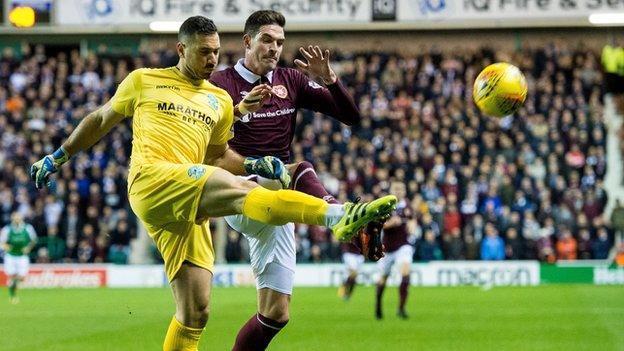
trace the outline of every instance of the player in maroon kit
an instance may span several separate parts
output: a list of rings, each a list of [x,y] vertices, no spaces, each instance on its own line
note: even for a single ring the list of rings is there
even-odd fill
[[[366,235],[361,235],[351,242],[341,243],[342,259],[346,269],[347,276],[343,283],[338,290],[338,295],[345,300],[349,300],[353,292],[356,282],[357,276],[362,265],[367,258],[372,261],[377,261],[384,256],[384,248],[381,242],[364,242],[367,240],[379,241],[381,238],[382,223],[373,223],[366,228]]]
[[[338,290],[338,295],[345,300],[349,300],[353,292],[356,282],[357,276],[362,265],[365,261],[365,257],[355,245],[351,243],[343,243],[341,246],[343,263],[345,264],[346,272],[347,276],[343,283]]]
[[[376,296],[376,304],[375,315],[377,319],[383,319],[382,304],[382,298],[388,276],[389,276],[393,265],[398,265],[401,278],[399,289],[399,304],[397,315],[403,319],[407,319],[408,315],[405,309],[410,281],[410,270],[414,251],[413,247],[408,240],[409,234],[408,223],[412,216],[412,211],[406,199],[405,183],[393,182],[390,188],[391,193],[395,194],[399,200],[395,214],[386,221],[383,227],[382,241],[386,251],[386,255],[378,261],[378,265],[380,272],[380,278],[377,283]]]
[[[303,108],[329,115],[348,126],[359,122],[360,115],[355,103],[330,66],[328,50],[323,51],[318,46],[298,49],[305,60],[294,60],[299,70],[277,67],[285,39],[284,32],[285,19],[281,13],[262,9],[251,14],[245,23],[243,40],[245,55],[234,66],[213,74],[210,82],[228,91],[234,102],[237,119],[234,125],[234,138],[229,141],[229,146],[245,157],[275,156],[288,163],[294,134],[297,109]],[[258,310],[239,331],[233,350],[264,350],[276,334],[285,326],[289,319],[289,305],[294,281],[295,253],[294,225],[290,223],[282,226],[267,226],[243,216],[230,216],[225,219],[231,227],[245,235],[249,242],[251,263],[258,291]],[[331,203],[338,203],[324,188],[309,161],[288,166],[292,175],[291,188],[322,198]],[[250,90],[263,84],[271,88],[272,94],[257,111],[249,113],[245,106],[255,102],[244,99]],[[368,250],[372,230],[357,237],[358,243],[370,257],[377,257],[379,249]],[[279,188],[285,185],[255,176],[256,181],[266,188]],[[310,74],[324,84],[323,87],[300,71]]]

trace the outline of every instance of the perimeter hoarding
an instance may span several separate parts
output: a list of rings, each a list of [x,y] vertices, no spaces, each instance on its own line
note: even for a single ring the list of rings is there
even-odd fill
[[[189,16],[203,15],[213,19],[217,25],[241,27],[249,14],[259,9],[270,9],[282,12],[287,19],[287,28],[296,29],[301,27],[325,30],[336,28],[346,29],[439,28],[475,27],[546,26],[568,25],[589,26],[588,15],[595,13],[611,13],[624,10],[624,1],[620,0],[59,0],[55,2],[56,25],[79,28],[93,26],[110,25],[118,27],[147,25],[154,21],[182,21]]]
[[[535,261],[435,261],[427,263],[414,263],[411,268],[411,284],[415,286],[477,286],[486,288],[498,286],[526,286],[544,284],[572,283],[602,285],[624,285],[624,267],[615,267],[604,261],[579,261],[556,264],[541,264]],[[164,287],[169,285],[162,265],[116,265],[110,264],[82,265],[62,264],[48,265],[34,264],[31,268],[23,287],[33,288],[72,287]],[[340,286],[347,275],[343,264],[300,264],[296,267],[295,286],[321,287],[326,286]],[[220,287],[253,286],[255,281],[251,268],[246,264],[215,265],[213,281],[213,286]],[[368,263],[363,265],[357,278],[359,284],[374,285],[379,277],[379,272],[376,264]],[[398,285],[401,279],[397,271],[393,271],[388,280],[388,285]],[[0,268],[0,286],[5,286],[7,282],[7,275]]]
[[[196,1],[188,0],[61,0],[62,6],[57,7],[57,24],[68,25],[114,24],[122,25],[127,24],[148,24],[153,21],[181,21],[190,16],[201,15],[214,19],[217,24],[229,24],[242,25],[249,14],[257,10],[270,8],[282,12],[286,17],[289,23],[329,23],[358,22],[365,23],[371,19],[371,7],[368,0],[292,1],[248,0],[233,1],[201,0]]]

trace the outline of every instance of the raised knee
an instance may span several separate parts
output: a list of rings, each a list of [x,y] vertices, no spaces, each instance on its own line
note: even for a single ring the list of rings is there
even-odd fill
[[[210,312],[208,304],[200,304],[195,312],[195,318],[197,322],[201,327],[205,326],[208,321],[209,317],[209,312]]]
[[[314,166],[308,161],[303,161],[298,164],[298,168],[300,168],[302,170],[308,168],[314,168]]]
[[[186,326],[194,328],[202,328],[206,325],[209,318],[209,306],[206,304],[196,304],[178,312],[176,315],[181,323]]]

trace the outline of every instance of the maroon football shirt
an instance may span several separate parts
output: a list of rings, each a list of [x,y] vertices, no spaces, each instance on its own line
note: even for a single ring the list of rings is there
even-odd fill
[[[340,247],[342,252],[345,253],[349,253],[363,255],[356,245],[351,242],[343,242]]]
[[[396,226],[384,229],[382,240],[383,245],[385,246],[386,252],[390,253],[395,251],[399,249],[403,245],[409,244],[408,239],[408,235],[407,222],[411,217],[411,210],[407,207],[403,207],[401,208],[397,208],[396,213],[401,219],[401,224]]]
[[[285,162],[289,162],[291,145],[294,135],[297,110],[302,108],[322,113],[331,116],[348,125],[352,125],[360,121],[360,115],[354,101],[339,80],[326,88],[311,80],[301,72],[295,69],[279,67],[265,75],[276,94],[258,111],[244,116],[234,123],[234,137],[229,141],[229,145],[243,156],[265,156],[270,155],[278,157]],[[261,77],[248,70],[240,59],[235,66],[213,73],[210,80],[215,85],[227,91],[233,99],[234,104],[238,104],[251,89],[259,83]]]

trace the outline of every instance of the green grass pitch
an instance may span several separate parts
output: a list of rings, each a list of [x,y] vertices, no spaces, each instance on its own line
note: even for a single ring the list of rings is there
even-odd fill
[[[398,293],[396,288],[388,287],[384,296],[386,319],[377,322],[373,317],[374,288],[358,286],[351,301],[345,302],[338,298],[334,288],[296,288],[292,303],[291,322],[271,345],[270,350],[373,350],[377,351],[410,350],[624,350],[624,286],[551,285],[535,287],[503,287],[486,290],[475,287],[435,288],[411,288],[408,304],[409,321],[399,320],[395,314]],[[169,289],[66,289],[20,290],[21,304],[9,305],[6,289],[1,289],[0,295],[0,351],[31,350],[159,350],[167,327],[174,310],[173,301]],[[212,298],[212,310],[209,323],[200,343],[200,350],[230,350],[238,329],[255,310],[255,288],[214,288]]]

